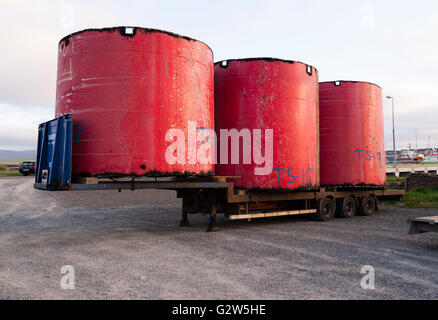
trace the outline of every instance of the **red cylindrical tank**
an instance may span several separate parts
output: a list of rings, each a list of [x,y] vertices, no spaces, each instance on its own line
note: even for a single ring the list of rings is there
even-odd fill
[[[252,189],[311,189],[319,186],[319,181],[318,72],[315,68],[300,62],[269,58],[249,58],[215,62],[215,125],[218,138],[218,163],[216,167],[216,175],[239,176],[239,179],[231,179],[237,187]],[[246,138],[240,138],[239,149],[239,164],[232,164],[232,139],[221,137],[221,130],[235,128]],[[269,145],[268,129],[272,129],[272,164],[267,166]],[[266,156],[264,164],[258,164],[254,153],[261,145],[261,154]],[[224,140],[231,143],[227,153],[221,146]],[[257,174],[255,168],[266,167],[262,175]],[[243,152],[249,155],[250,163],[244,163]],[[261,139],[257,139],[256,129],[261,129]],[[225,164],[222,157],[228,159]],[[248,140],[248,132],[251,140]]]
[[[169,164],[165,157],[166,150],[172,141],[166,141],[166,134],[169,129],[180,129],[184,132],[185,152],[203,143],[195,140],[195,145],[189,143],[188,122],[196,122],[197,128],[214,129],[214,108],[213,55],[211,50],[206,44],[190,38],[159,30],[134,27],[117,27],[111,28],[83,30],[63,38],[59,43],[57,84],[56,117],[72,112],[74,121],[72,166],[73,174],[86,175],[154,175],[177,174],[208,174],[214,170],[214,164],[188,163]]]
[[[382,96],[382,91],[380,87],[372,83],[351,81],[320,82],[320,145],[321,185],[359,185],[380,186],[384,185],[386,178],[384,142]]]

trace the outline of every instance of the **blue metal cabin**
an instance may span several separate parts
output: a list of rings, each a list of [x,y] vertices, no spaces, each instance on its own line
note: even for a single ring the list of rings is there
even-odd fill
[[[68,114],[56,119],[40,124],[38,130],[37,166],[35,176],[35,182],[34,187],[38,189],[49,190],[63,190],[68,189],[71,182],[72,132],[72,115]]]

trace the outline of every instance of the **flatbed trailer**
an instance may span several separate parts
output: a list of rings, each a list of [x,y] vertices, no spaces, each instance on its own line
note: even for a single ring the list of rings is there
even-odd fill
[[[215,176],[126,177],[106,176],[96,177],[76,177],[71,175],[72,133],[72,119],[70,114],[39,125],[39,131],[37,167],[34,188],[52,191],[63,190],[67,191],[119,190],[157,189],[176,190],[178,198],[182,198],[181,226],[189,225],[188,214],[199,213],[210,215],[208,231],[217,230],[216,223],[216,214],[222,213],[231,220],[260,218],[280,216],[309,214],[314,220],[328,221],[337,216],[345,218],[352,217],[357,214],[371,215],[378,209],[377,200],[402,198],[405,189],[391,189],[371,187],[351,187],[341,186],[325,187],[309,190],[251,190],[236,188],[233,182],[227,180],[240,177]]]

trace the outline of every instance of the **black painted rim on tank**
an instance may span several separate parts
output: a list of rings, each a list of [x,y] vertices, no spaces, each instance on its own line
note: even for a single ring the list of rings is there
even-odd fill
[[[230,63],[235,62],[250,62],[255,61],[276,62],[281,62],[291,64],[295,64],[295,63],[304,65],[308,74],[311,75],[314,73],[313,71],[315,69],[315,73],[319,73],[318,69],[311,65],[295,60],[288,60],[279,58],[267,57],[254,57],[252,58],[247,58],[227,59],[218,61],[213,64],[215,65],[219,65],[223,68],[227,68]]]
[[[372,85],[379,87],[381,89],[383,88],[374,83],[365,81],[346,80],[336,80],[334,81],[328,81],[318,82],[321,84],[326,84],[330,83],[334,85],[335,86],[341,86],[343,82],[344,83],[360,83]]]
[[[119,31],[122,36],[133,37],[137,34],[137,30],[141,30],[147,33],[161,33],[166,34],[173,37],[182,39],[190,41],[195,41],[204,44],[213,54],[213,51],[209,45],[202,41],[186,36],[175,33],[169,31],[151,28],[140,27],[136,26],[118,26],[114,27],[92,28],[84,29],[70,34],[65,36],[59,41],[58,45],[62,43],[62,42],[66,42],[66,46],[69,41],[73,36],[86,32],[94,31],[95,32],[112,32]],[[133,32],[127,32],[128,30]]]

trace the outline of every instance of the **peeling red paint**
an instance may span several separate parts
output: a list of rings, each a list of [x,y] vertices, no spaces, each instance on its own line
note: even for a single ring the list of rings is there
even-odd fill
[[[316,69],[300,62],[268,58],[251,58],[224,61],[215,63],[215,126],[219,137],[219,129],[268,129],[273,129],[273,171],[267,175],[255,175],[255,167],[261,167],[253,162],[249,164],[242,164],[242,155],[240,164],[216,164],[216,175],[240,176],[240,179],[230,179],[238,187],[250,189],[311,189],[319,186],[318,131],[318,73]],[[265,149],[264,138],[262,140],[262,153]],[[240,155],[244,151],[241,142],[240,147]]]
[[[114,175],[138,175],[168,173],[200,174],[211,172],[215,167],[211,164],[181,164],[169,165],[165,158],[165,151],[170,142],[165,142],[165,133],[172,128],[186,130],[188,121],[195,121],[199,126],[214,129],[213,90],[213,55],[211,49],[203,43],[189,38],[158,30],[132,27],[125,32],[124,27],[85,30],[63,38],[59,43],[56,110],[56,116],[72,112],[75,127],[73,153],[73,174],[101,175],[107,173]]]

